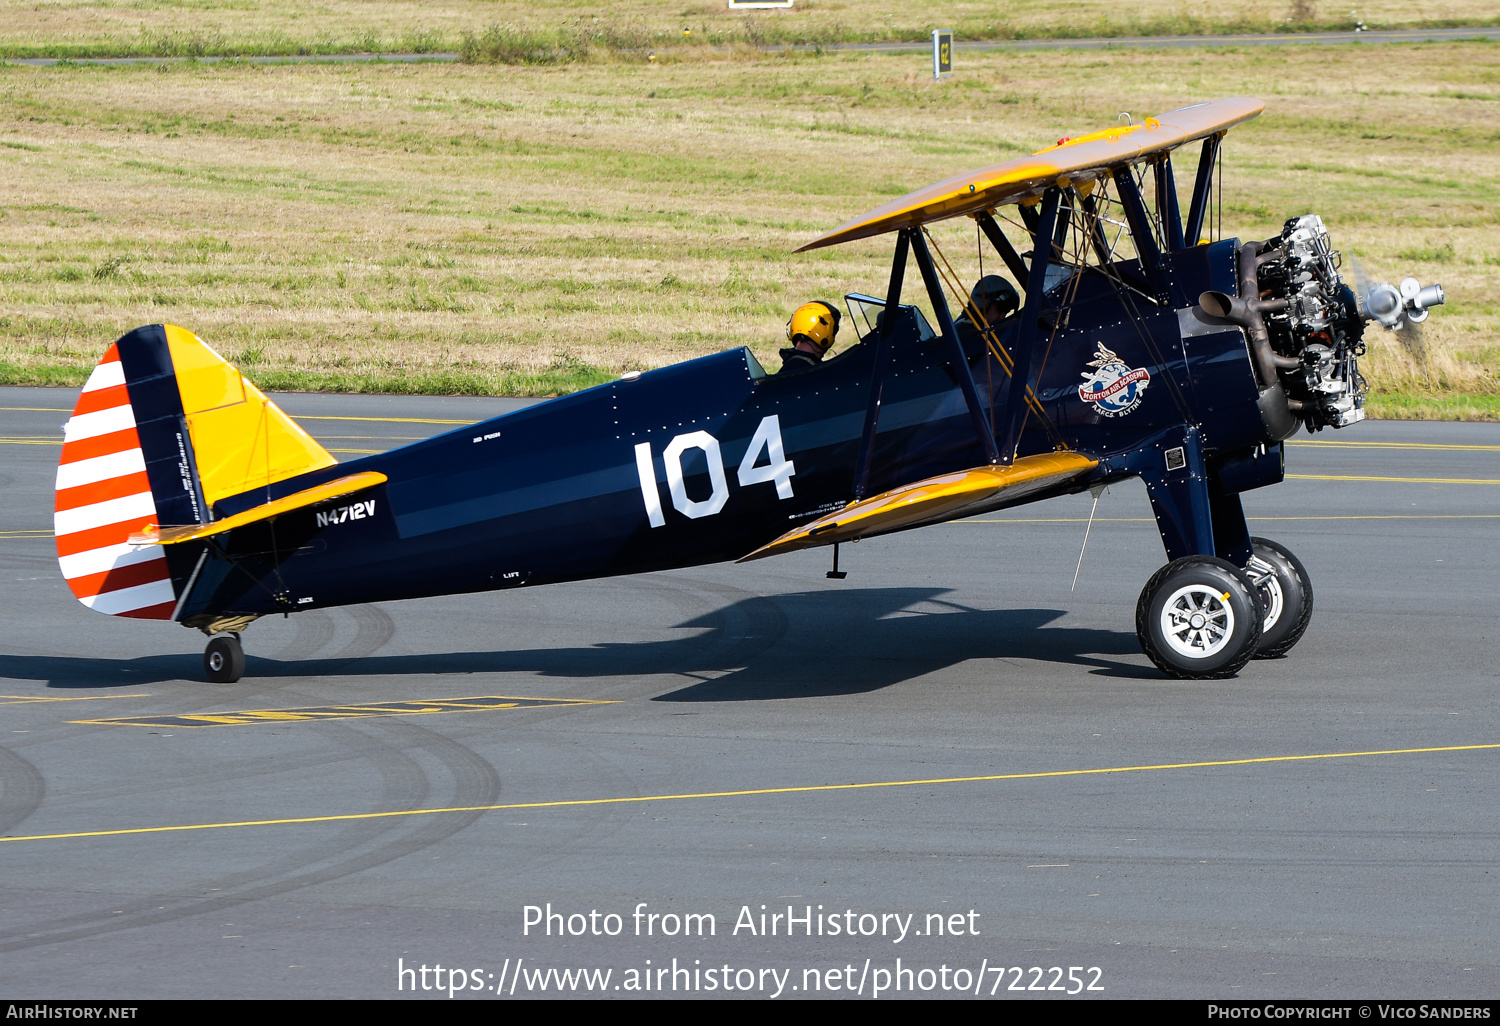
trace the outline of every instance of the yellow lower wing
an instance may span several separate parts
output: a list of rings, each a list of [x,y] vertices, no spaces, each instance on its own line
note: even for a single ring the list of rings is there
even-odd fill
[[[129,536],[128,543],[134,545],[171,545],[213,536],[253,523],[264,521],[289,512],[352,494],[385,482],[388,477],[383,473],[368,471],[345,476],[289,495],[208,524],[164,527]]]
[[[743,562],[792,551],[881,534],[965,515],[966,509],[1000,496],[1018,499],[1081,476],[1098,466],[1098,460],[1075,452],[1058,452],[1019,458],[1010,466],[988,466],[924,479],[857,502],[785,534],[739,560]]]

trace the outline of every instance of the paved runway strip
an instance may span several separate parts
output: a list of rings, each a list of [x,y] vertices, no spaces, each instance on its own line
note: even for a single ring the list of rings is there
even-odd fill
[[[1081,495],[844,548],[845,581],[826,580],[827,552],[596,582],[306,613],[258,622],[247,631],[248,675],[232,687],[200,682],[202,636],[171,624],[127,622],[84,610],[60,581],[49,528],[59,429],[73,398],[66,390],[0,389],[0,449],[0,838],[0,986],[19,994],[34,980],[66,979],[73,997],[396,996],[395,962],[475,966],[669,964],[676,959],[825,968],[868,957],[916,964],[1099,965],[1108,996],[1494,995],[1500,988],[1500,897],[1492,876],[1500,828],[1500,736],[1496,492],[1500,472],[1500,425],[1371,423],[1293,440],[1286,484],[1245,494],[1252,527],[1295,550],[1311,571],[1317,606],[1307,638],[1287,658],[1253,662],[1231,682],[1166,682],[1143,658],[1134,635],[1135,596],[1164,557],[1140,486],[1113,486],[1101,500],[1076,594],[1069,591],[1091,499]],[[518,407],[519,401],[291,395],[279,400],[330,448],[381,450]],[[748,938],[730,931],[743,905],[978,914],[974,937]],[[717,916],[716,937],[522,937],[523,906],[566,910],[704,912]],[[454,696],[528,696],[530,707],[426,713]]]
[[[1139,766],[1126,766],[943,778],[794,786],[697,793],[570,799],[550,801],[361,813],[349,813],[293,818],[126,828],[57,834],[2,836],[0,842],[42,841],[252,827],[265,827],[463,813],[730,798],[764,795],[802,794],[886,788],[982,783],[1064,777],[1212,768],[1331,759],[1344,759],[1500,749],[1500,744],[1476,744],[1439,747],[1261,757]],[[153,724],[149,721],[105,720],[73,722]],[[165,720],[211,719],[207,717],[161,718]],[[204,725],[208,724],[171,722],[162,725]]]

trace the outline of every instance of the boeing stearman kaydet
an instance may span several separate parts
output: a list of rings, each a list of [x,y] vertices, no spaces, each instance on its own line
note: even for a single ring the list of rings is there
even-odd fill
[[[1297,644],[1312,612],[1312,586],[1300,561],[1278,543],[1249,536],[1239,494],[1283,479],[1283,441],[1299,429],[1345,428],[1363,419],[1366,384],[1357,366],[1369,320],[1393,329],[1443,301],[1441,286],[1377,284],[1357,293],[1345,283],[1326,225],[1314,214],[1294,217],[1271,239],[1243,242],[1208,230],[1224,133],[1261,113],[1261,102],[1241,97],[1204,103],[1065,141],[1029,156],[950,178],[888,203],[806,244],[803,251],[886,234],[895,238],[885,293],[845,297],[857,343],[800,371],[768,375],[744,347],[637,375],[342,465],[200,339],[176,325],[142,326],[116,341],[93,372],[66,427],[56,494],[56,532],[61,572],[84,605],[109,615],[175,621],[210,635],[204,665],[211,681],[236,681],[245,669],[241,633],[259,617],[348,604],[489,591],[767,556],[880,535],[1138,478],[1144,481],[1168,560],[1143,587],[1135,619],[1141,645],[1154,664],[1172,677],[1221,678]],[[1025,295],[1019,310],[991,324],[928,232],[929,223],[971,217]],[[1171,156],[1191,143],[1201,150],[1185,213]],[[475,601],[475,625],[504,624],[505,598]],[[927,299],[936,324],[903,297],[911,286]]]

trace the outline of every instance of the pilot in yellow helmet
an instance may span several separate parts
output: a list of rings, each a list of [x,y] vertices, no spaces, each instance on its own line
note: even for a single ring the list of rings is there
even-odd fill
[[[802,305],[793,314],[787,325],[787,338],[793,345],[780,350],[783,372],[804,370],[817,366],[833,345],[840,324],[840,313],[833,304],[821,301],[813,301]]]

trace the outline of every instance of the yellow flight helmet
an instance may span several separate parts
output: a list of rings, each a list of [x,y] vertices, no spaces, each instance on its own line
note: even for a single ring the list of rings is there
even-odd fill
[[[840,313],[836,307],[824,301],[814,301],[803,304],[796,310],[787,324],[787,339],[795,344],[805,338],[825,353],[832,345],[840,323]]]

